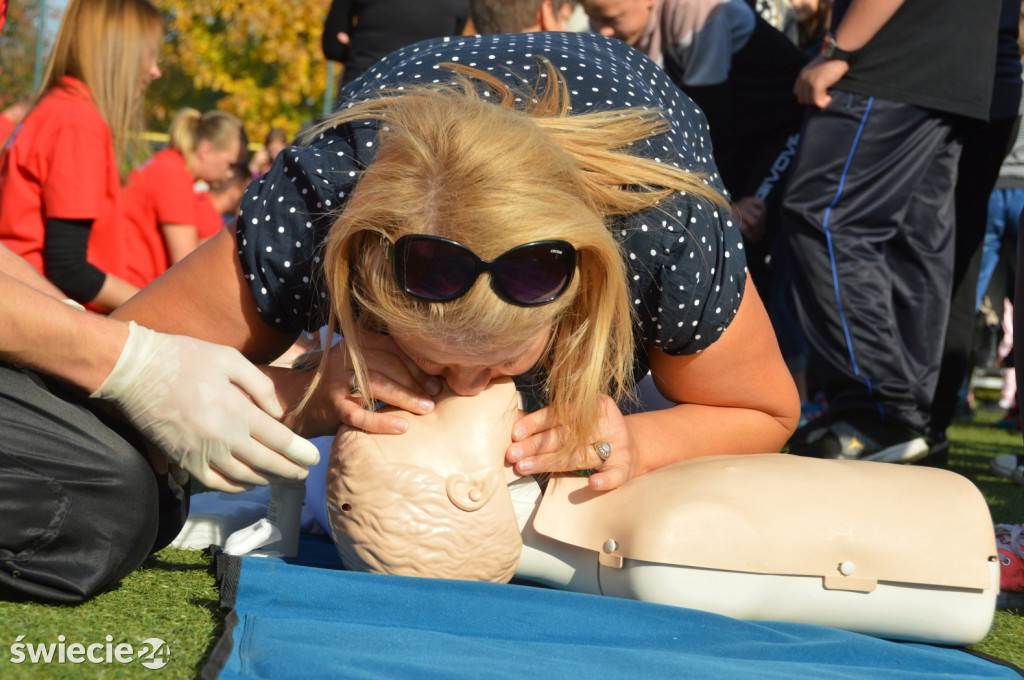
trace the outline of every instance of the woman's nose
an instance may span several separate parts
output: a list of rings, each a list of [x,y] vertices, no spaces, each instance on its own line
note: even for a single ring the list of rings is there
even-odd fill
[[[480,393],[486,388],[490,381],[490,371],[486,369],[448,369],[444,376],[447,383],[455,393],[461,396],[474,396]]]

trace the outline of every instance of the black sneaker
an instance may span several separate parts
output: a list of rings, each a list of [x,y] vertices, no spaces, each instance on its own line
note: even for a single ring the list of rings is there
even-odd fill
[[[858,460],[897,463],[911,463],[928,456],[929,446],[924,437],[915,435],[901,428],[872,428],[870,435],[865,428],[857,427],[842,418],[827,426],[808,432],[800,440],[792,439],[788,450],[793,454],[810,457],[849,460]]]
[[[931,431],[928,438],[929,451],[927,455],[916,463],[919,465],[944,468],[948,467],[949,463],[950,443],[946,432]]]

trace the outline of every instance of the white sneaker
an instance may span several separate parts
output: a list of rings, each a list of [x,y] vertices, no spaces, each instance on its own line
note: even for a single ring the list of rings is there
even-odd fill
[[[1005,478],[1009,478],[1019,484],[1024,484],[1024,454],[1005,454],[991,459],[989,466],[992,473]]]

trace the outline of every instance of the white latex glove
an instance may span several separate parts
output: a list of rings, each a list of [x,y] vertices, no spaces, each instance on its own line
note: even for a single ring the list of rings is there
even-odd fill
[[[319,450],[277,420],[284,414],[271,380],[234,349],[183,336],[158,333],[131,322],[128,340],[110,374],[92,397],[117,402],[126,418],[171,460],[185,469],[207,488],[220,491],[238,491],[255,484],[268,484],[273,478],[304,479],[309,471],[304,467],[319,462]]]

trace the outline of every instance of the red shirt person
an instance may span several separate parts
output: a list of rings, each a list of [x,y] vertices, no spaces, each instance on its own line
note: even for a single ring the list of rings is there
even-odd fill
[[[124,226],[121,216],[121,187],[110,129],[97,109],[85,84],[73,77],[64,76],[59,86],[51,89],[35,106],[9,141],[0,160],[0,240],[50,279],[54,278],[46,256],[46,219],[91,220],[86,259],[101,272],[124,278],[126,271],[124,245]]]
[[[142,166],[131,172],[124,190],[124,212],[130,226],[127,237],[127,248],[129,252],[128,280],[136,286],[144,286],[165,271],[171,264],[161,231],[156,226],[160,224],[197,225],[197,201],[193,178],[182,155],[177,150],[165,149],[158,152]]]
[[[242,150],[242,125],[238,119],[224,112],[214,111],[203,114],[187,107],[177,114],[170,128],[168,148],[161,150],[129,175],[124,191],[125,215],[128,221],[129,281],[139,287],[149,283],[198,246],[201,240],[212,235],[207,227],[200,224],[203,214],[197,211],[198,201],[195,187],[197,181],[215,184],[230,178],[232,166],[237,163]]]

